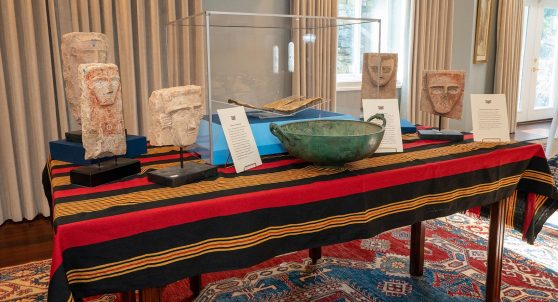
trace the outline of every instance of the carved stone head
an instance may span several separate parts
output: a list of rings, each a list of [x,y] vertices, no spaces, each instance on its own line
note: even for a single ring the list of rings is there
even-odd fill
[[[115,155],[124,155],[126,152],[126,144],[122,104],[121,89],[119,73],[118,67],[114,64],[92,63],[87,64],[81,64],[78,69],[79,73],[80,86],[82,93],[81,111],[82,123],[82,139],[85,150],[85,159],[93,159]]]
[[[397,65],[398,57],[396,53],[368,53],[364,54],[362,85],[362,99],[377,98],[396,98]]]
[[[61,47],[63,70],[63,76],[65,84],[65,88],[66,96],[72,112],[72,115],[78,124],[81,124],[81,113],[80,104],[81,92],[79,87],[78,68],[79,64],[94,63],[109,63],[112,59],[109,53],[109,44],[107,36],[101,33],[87,32],[73,32],[63,35]]]
[[[151,119],[150,124],[150,128],[148,137],[151,144],[156,146],[167,145],[172,145],[184,147],[194,144],[197,138],[200,121],[203,114],[202,93],[200,86],[188,85],[157,90],[153,92],[149,99],[149,110]]]
[[[423,76],[423,85],[421,103],[421,110],[427,112],[454,119],[461,119],[463,103],[463,95],[465,83],[465,71],[433,70],[430,71],[424,71]]]

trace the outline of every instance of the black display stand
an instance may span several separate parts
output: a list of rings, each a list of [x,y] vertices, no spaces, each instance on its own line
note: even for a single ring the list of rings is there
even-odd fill
[[[76,130],[74,131],[70,131],[65,133],[65,137],[66,141],[71,142],[82,144],[82,131],[80,130]],[[127,137],[127,131],[125,128],[125,134]]]
[[[190,162],[184,162],[183,155],[183,149],[181,146],[180,151],[180,167],[177,166],[155,170],[147,173],[149,181],[165,186],[171,187],[175,187],[212,177],[217,176],[217,168],[218,167],[202,163]]]
[[[454,130],[441,130],[442,126],[442,118],[443,117],[439,116],[439,128],[437,129],[422,130],[418,130],[418,132],[420,139],[429,140],[437,140],[458,141],[464,141],[464,135],[460,131]]]
[[[70,180],[72,184],[82,185],[83,186],[92,187],[133,175],[141,172],[141,165],[138,159],[120,158],[115,157],[114,160],[109,160],[101,162],[99,160],[98,164],[83,166],[70,171]]]
[[[82,131],[80,130],[76,130],[74,131],[70,131],[65,133],[65,137],[66,141],[70,142],[79,143],[81,144],[82,142]]]

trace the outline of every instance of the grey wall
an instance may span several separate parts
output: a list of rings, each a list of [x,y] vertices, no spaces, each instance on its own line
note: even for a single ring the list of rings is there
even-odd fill
[[[469,1],[458,0],[454,2],[454,29],[452,59],[452,70],[466,70],[466,82],[464,94],[464,102],[462,120],[450,120],[450,128],[457,130],[468,131],[472,130],[472,125],[470,105],[470,94],[488,94],[493,93],[494,75],[496,44],[496,18],[498,1],[493,1],[491,21],[490,38],[489,44],[490,48],[488,62],[473,64],[473,52],[476,23],[477,0]]]
[[[346,91],[337,91],[336,96],[336,111],[342,113],[351,115],[355,117],[359,117],[363,114],[360,109],[361,107],[361,90],[350,90]]]
[[[231,16],[213,15],[210,19],[213,26],[210,31],[211,41],[211,60],[212,100],[224,102],[231,98],[245,101],[254,104],[262,104],[291,95],[292,75],[287,69],[287,52],[290,39],[291,20],[287,18],[271,18],[247,16]],[[237,0],[233,1],[215,0],[203,0],[203,9],[207,11],[282,14],[289,14],[290,6],[290,0]],[[279,47],[279,73],[273,73],[273,46]],[[229,106],[215,103],[216,109]],[[224,27],[229,24],[235,27]]]

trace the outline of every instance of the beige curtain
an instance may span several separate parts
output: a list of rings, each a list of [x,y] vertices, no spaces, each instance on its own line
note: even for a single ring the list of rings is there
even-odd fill
[[[43,192],[41,182],[41,172],[46,162],[48,151],[48,141],[58,138],[58,133],[55,89],[52,79],[53,75],[51,62],[52,54],[49,43],[49,34],[46,1],[20,0],[1,0],[0,5],[0,133],[2,141],[0,147],[0,224],[8,219],[19,221],[25,218],[30,219],[41,213],[49,216],[49,210]]]
[[[190,68],[194,60],[189,57],[192,53],[199,62],[203,62],[202,36],[199,30],[196,36],[184,37],[189,31],[184,28],[187,21],[179,22],[177,27],[168,26],[169,22],[189,16],[202,11],[201,0],[156,0],[134,1],[102,0],[48,0],[50,8],[50,24],[52,31],[52,46],[54,54],[58,54],[62,34],[75,31],[88,32],[101,32],[106,34],[112,42],[115,62],[120,70],[125,123],[128,133],[146,135],[148,126],[146,110],[148,98],[153,90],[168,87],[187,84],[203,84],[203,68],[196,68],[192,76]],[[70,126],[75,127],[71,116],[66,116],[66,102],[58,102],[58,109],[61,114],[61,128],[64,133]],[[58,95],[64,96],[60,57],[59,55],[55,57],[55,71]]]
[[[67,113],[61,64],[60,49],[61,36],[65,33],[75,31],[89,31],[102,32],[108,35],[113,44],[115,62],[120,68],[126,128],[129,133],[147,134],[147,120],[146,105],[149,96],[154,89],[187,84],[202,84],[204,80],[203,67],[203,37],[200,31],[174,31],[175,39],[170,39],[167,31],[169,22],[201,11],[201,0],[156,0],[134,1],[106,0],[0,0],[0,133],[2,140],[0,147],[0,223],[10,219],[16,221],[33,218],[40,213],[48,217],[49,211],[41,184],[41,173],[49,153],[48,142],[62,137],[74,122]]]
[[[497,43],[495,72],[494,89],[494,93],[506,95],[508,111],[510,131],[514,134],[516,127],[516,121],[520,71],[522,31],[521,23],[523,25],[524,0],[500,0],[498,4],[497,27]]]
[[[295,47],[295,67],[293,75],[292,84],[293,95],[313,97],[320,97],[330,101],[322,105],[321,109],[335,110],[336,86],[336,62],[337,40],[336,21],[318,20],[309,18],[296,21],[293,25],[293,30],[292,34]],[[291,15],[337,17],[337,0],[321,0],[317,1],[309,0],[291,0]],[[305,35],[314,34],[316,38],[314,43],[307,43],[303,40]]]
[[[423,0],[414,2],[413,28],[413,41],[411,71],[410,84],[410,116],[412,122],[424,125],[438,126],[438,117],[432,114],[420,112],[420,102],[422,90],[422,75],[424,70],[447,70],[451,69],[453,28],[453,0]],[[447,127],[449,121],[444,117],[442,127]]]

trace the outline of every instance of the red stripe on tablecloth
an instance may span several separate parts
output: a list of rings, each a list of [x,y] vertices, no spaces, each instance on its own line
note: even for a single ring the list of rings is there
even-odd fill
[[[524,240],[526,235],[534,215],[536,204],[536,194],[534,193],[528,193],[527,195],[527,199],[525,213],[523,219],[523,228],[522,232],[523,238]]]
[[[407,149],[414,148],[422,146],[440,144],[449,142],[450,141],[438,140],[420,140],[412,142],[403,144],[404,149]],[[473,138],[473,134],[465,134],[464,136],[464,140],[474,139]]]
[[[75,165],[72,165],[72,166],[60,168],[55,168],[51,170],[51,175],[53,175],[53,176],[58,174],[65,173],[69,172],[77,167],[79,167]]]
[[[461,158],[392,170],[284,188],[261,191],[227,196],[201,201],[156,208],[72,223],[58,226],[56,240],[63,237],[65,241],[60,243],[60,252],[73,247],[82,246],[126,237],[145,232],[215,217],[238,214],[261,209],[296,205],[345,196],[403,184],[491,168],[510,163],[524,161],[536,156],[544,157],[544,152],[540,145],[528,145],[510,149],[502,149],[487,153]],[[427,165],[436,165],[436,169],[427,169]],[[94,234],[89,231],[95,229]],[[123,219],[126,223],[122,224]]]
[[[177,154],[173,154],[160,156],[148,157],[142,158],[138,158],[142,164],[157,161],[161,161],[171,159],[178,159],[180,158],[180,154],[178,152]],[[192,157],[197,158],[198,158],[197,154],[193,153],[183,153],[184,158]]]
[[[53,198],[55,201],[59,198],[73,196],[77,195],[97,193],[102,192],[115,190],[147,185],[154,184],[146,179],[148,177],[144,177],[140,178],[136,178],[131,180],[123,181],[101,185],[94,187],[81,187],[73,189],[61,190],[53,192]]]
[[[298,159],[294,158],[296,159],[290,159],[275,161],[276,162],[265,163],[261,165],[254,168],[250,169],[250,171],[255,171],[269,169],[275,168],[292,164],[300,163],[304,163],[305,161]],[[234,166],[225,168],[220,168],[219,167],[218,172],[226,174],[229,174],[236,173]]]

